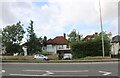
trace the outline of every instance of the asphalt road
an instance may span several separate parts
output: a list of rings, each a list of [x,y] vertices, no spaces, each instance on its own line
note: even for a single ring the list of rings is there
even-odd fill
[[[43,76],[65,76],[63,77],[68,76],[118,76],[118,63],[114,63],[116,62],[112,63],[111,62],[109,63],[105,63],[101,62],[103,63],[81,63],[83,64],[79,63],[61,63],[63,64],[55,63],[29,63],[30,64],[24,63],[10,63],[12,64],[8,63],[8,64],[6,63],[2,64],[2,71],[1,71],[3,76],[25,76],[23,77],[28,76],[34,76],[38,77]]]

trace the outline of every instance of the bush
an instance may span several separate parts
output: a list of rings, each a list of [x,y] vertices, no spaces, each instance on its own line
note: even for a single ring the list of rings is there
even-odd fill
[[[84,49],[85,51],[83,44],[83,42],[78,42],[80,43],[73,43],[71,48],[72,52],[73,58],[82,58],[86,56],[85,53]]]
[[[99,37],[97,37],[94,39],[92,39],[84,41],[76,42],[72,43],[71,48],[73,56],[73,58],[79,58],[89,56],[102,56],[103,52],[102,54],[102,42],[101,44],[102,40],[101,42],[101,37],[97,36]],[[111,45],[110,47],[110,43],[109,39],[105,38],[107,39],[104,39],[105,52],[105,56],[109,56],[110,49]]]
[[[34,53],[37,54],[41,54],[46,56],[51,55],[47,52],[42,52],[38,51]]]

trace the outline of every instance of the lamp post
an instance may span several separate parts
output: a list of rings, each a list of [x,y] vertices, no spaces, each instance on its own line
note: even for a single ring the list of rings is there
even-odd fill
[[[104,44],[103,31],[102,20],[101,11],[101,7],[100,0],[99,0],[99,4],[100,16],[100,21],[101,27],[101,31],[102,43],[102,48],[103,58],[105,55],[104,48]]]

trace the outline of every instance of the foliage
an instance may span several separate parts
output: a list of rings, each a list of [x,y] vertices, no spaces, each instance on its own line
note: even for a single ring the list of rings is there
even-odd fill
[[[78,58],[88,56],[102,56],[102,46],[101,33],[98,35],[97,35],[92,39],[91,39],[84,41],[80,41],[73,44],[72,45],[71,50],[72,48],[72,53],[74,58]],[[106,35],[105,31],[103,37],[104,35],[104,41],[105,51],[105,55],[108,56],[109,54],[111,45],[110,44],[110,40],[107,34]]]
[[[38,51],[34,53],[37,54],[41,54],[46,56],[51,55],[47,52],[42,52]]]
[[[76,42],[80,41],[82,39],[82,35],[79,35],[79,33],[77,33],[75,29],[73,30],[72,30],[70,34],[68,36],[68,41],[70,46],[72,46],[72,44],[74,44]]]
[[[2,32],[3,40],[4,43],[10,42],[15,43],[20,43],[21,39],[22,41],[23,35],[25,32],[23,29],[22,25],[23,26],[22,24],[21,26],[21,22],[16,23],[18,24],[14,24],[10,26],[8,26],[4,28],[3,29],[3,34]]]
[[[29,55],[31,55],[38,51],[41,51],[42,45],[42,38],[40,37],[41,38],[37,38],[36,34],[34,33],[33,24],[34,23],[31,19],[30,23],[30,27],[29,25],[27,29],[28,34],[27,47],[28,56]]]
[[[80,41],[82,36],[83,35],[79,35],[79,33],[77,33],[75,29],[72,31],[71,32],[68,36],[69,37],[68,40],[72,42],[75,41]]]
[[[2,29],[0,29],[0,43],[2,43]]]
[[[45,35],[42,41],[43,45],[43,47],[45,47],[47,46],[47,37]]]
[[[23,38],[25,32],[23,28],[23,26],[20,21],[17,23],[12,25],[6,26],[7,27],[3,28],[2,35],[2,42],[3,44],[6,48],[7,54],[13,55],[15,53],[19,53],[23,50],[22,49],[20,45],[21,42]]]
[[[31,56],[4,56],[0,59],[5,60],[32,60],[34,58]]]

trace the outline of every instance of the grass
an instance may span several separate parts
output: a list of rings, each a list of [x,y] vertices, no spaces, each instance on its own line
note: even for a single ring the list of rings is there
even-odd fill
[[[86,57],[77,59],[80,60],[98,60],[102,59],[100,60],[105,59],[111,59],[111,57],[107,56],[104,57],[100,56],[95,56],[93,57],[90,56]]]
[[[32,60],[34,58],[31,56],[2,56],[0,59],[3,60]]]
[[[28,60],[38,62],[46,62],[46,60],[34,59],[33,60],[33,56],[2,56],[1,58],[0,56],[0,60]],[[94,57],[89,56],[89,57],[82,58],[74,59],[72,60],[98,60],[102,59],[100,60],[105,59],[110,59],[112,58],[107,56],[107,57],[98,56]],[[50,60],[54,61],[58,61],[56,58],[58,57],[49,56]],[[54,58],[55,58],[55,59],[54,60]]]
[[[34,59],[33,60],[33,56],[4,56],[0,59],[5,60],[9,62],[11,59],[11,62],[17,62],[21,63],[19,62],[32,63],[77,63],[83,60],[83,61],[88,60],[99,60],[108,59],[112,59],[109,57],[104,57],[104,58],[101,56],[93,57],[89,57],[81,58],[70,60],[60,60],[54,59],[48,60]],[[51,57],[52,57],[52,56],[51,55]]]
[[[33,56],[0,56],[0,60],[11,60],[15,61],[19,60],[17,61],[21,60],[25,61],[23,60],[28,61],[39,63],[40,61],[41,63],[44,62],[48,62],[48,61],[40,59],[33,59]],[[52,60],[56,60],[56,56],[52,55],[47,57],[50,58]]]

